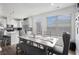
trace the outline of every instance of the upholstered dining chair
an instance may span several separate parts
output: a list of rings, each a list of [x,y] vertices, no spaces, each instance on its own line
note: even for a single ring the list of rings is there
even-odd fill
[[[48,55],[51,51],[51,54],[62,55],[68,55],[68,53],[70,42],[70,34],[66,32],[64,32],[62,36],[63,44],[63,46],[55,45],[55,47],[51,49],[52,48],[48,49],[49,51]],[[60,42],[60,44],[61,44],[61,43]]]

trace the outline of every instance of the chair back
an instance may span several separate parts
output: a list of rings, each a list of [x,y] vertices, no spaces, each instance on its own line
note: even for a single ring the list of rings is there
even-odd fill
[[[5,31],[0,29],[0,40],[4,39],[3,38],[4,32]]]
[[[70,34],[65,32],[63,34],[63,42],[64,46],[63,51],[63,55],[67,55],[68,53],[70,42]]]

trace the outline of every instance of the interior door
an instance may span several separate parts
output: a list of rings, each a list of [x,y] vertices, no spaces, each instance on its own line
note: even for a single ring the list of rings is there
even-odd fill
[[[36,22],[37,30],[37,34],[42,34],[41,22]]]

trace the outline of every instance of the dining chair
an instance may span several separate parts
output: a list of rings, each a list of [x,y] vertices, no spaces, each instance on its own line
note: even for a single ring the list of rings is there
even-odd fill
[[[2,44],[3,38],[4,31],[1,29],[0,30],[0,56],[2,53],[2,49],[3,51],[2,47],[3,43]]]
[[[0,29],[0,46],[4,45],[3,44],[3,42],[2,44],[3,38],[4,30]]]
[[[68,55],[68,53],[70,42],[70,34],[66,32],[64,32],[62,36],[63,42],[63,46],[55,45],[55,47],[51,49],[51,48],[48,49],[50,53],[51,51],[51,54],[62,55]],[[48,52],[48,54],[49,54],[49,53]]]

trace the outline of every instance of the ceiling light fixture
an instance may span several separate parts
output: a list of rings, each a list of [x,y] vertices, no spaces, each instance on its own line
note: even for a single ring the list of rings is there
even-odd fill
[[[53,4],[55,3],[51,3],[51,6],[55,5]]]

